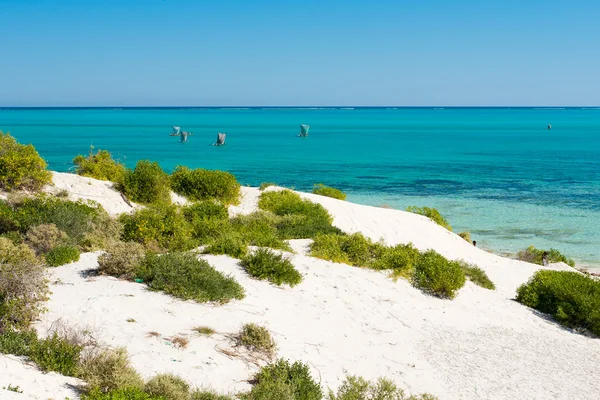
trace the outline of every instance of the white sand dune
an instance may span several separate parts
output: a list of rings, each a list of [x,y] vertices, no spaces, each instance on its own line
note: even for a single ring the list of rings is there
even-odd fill
[[[373,379],[385,375],[413,393],[428,392],[446,399],[598,399],[600,392],[600,340],[571,332],[514,301],[515,289],[541,267],[493,255],[474,247],[426,218],[400,211],[363,206],[309,194],[301,195],[323,205],[333,214],[335,225],[348,232],[361,232],[375,240],[382,239],[391,244],[411,242],[420,249],[432,248],[450,258],[473,262],[485,270],[499,289],[490,292],[468,282],[454,300],[441,300],[424,294],[403,280],[393,281],[383,273],[320,260],[305,255],[307,240],[291,241],[297,253],[288,255],[304,276],[304,281],[294,288],[278,287],[252,279],[237,265],[238,261],[226,256],[201,256],[217,269],[235,277],[246,290],[246,298],[223,306],[180,301],[164,294],[148,291],[145,285],[117,280],[111,277],[86,277],[86,271],[96,267],[98,253],[84,254],[79,262],[50,270],[52,295],[47,305],[49,310],[36,327],[42,335],[58,319],[73,326],[92,330],[99,341],[110,346],[126,346],[135,367],[146,377],[159,372],[174,372],[193,384],[210,386],[222,392],[233,392],[249,388],[247,381],[259,367],[241,358],[226,355],[219,349],[232,349],[227,335],[237,331],[245,323],[252,322],[265,325],[271,330],[278,345],[278,356],[308,363],[322,386],[336,388],[347,373]],[[0,371],[0,385],[20,379],[25,394],[48,398],[38,371],[7,367]],[[259,193],[257,189],[243,188],[244,198],[241,204],[230,209],[231,215],[255,211]],[[191,341],[185,349],[176,349],[168,339],[177,335],[186,336]],[[218,333],[210,337],[199,336],[191,330],[200,324],[214,328]],[[90,197],[104,205],[117,200],[114,196],[103,198],[100,193],[90,193]],[[149,336],[150,331],[158,333],[159,337]]]

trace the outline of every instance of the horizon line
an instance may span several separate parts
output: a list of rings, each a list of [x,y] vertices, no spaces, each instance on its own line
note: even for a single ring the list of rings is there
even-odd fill
[[[0,109],[104,109],[111,108],[115,109],[138,108],[154,109],[161,108],[171,108],[175,109],[182,108],[200,109],[205,108],[219,108],[242,109],[267,108],[315,108],[330,109],[339,108],[345,109],[354,108],[440,108],[534,108],[555,109],[578,108],[600,108],[600,105],[497,105],[493,106],[485,105],[419,105],[412,106],[400,105],[106,105],[96,106],[88,105],[42,106],[0,106]]]

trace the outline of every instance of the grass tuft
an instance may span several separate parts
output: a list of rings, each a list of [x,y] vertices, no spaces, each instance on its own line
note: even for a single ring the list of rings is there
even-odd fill
[[[247,273],[260,280],[267,280],[277,285],[288,284],[293,287],[302,281],[302,275],[295,268],[290,260],[268,249],[261,248],[246,256],[241,260],[240,264]]]

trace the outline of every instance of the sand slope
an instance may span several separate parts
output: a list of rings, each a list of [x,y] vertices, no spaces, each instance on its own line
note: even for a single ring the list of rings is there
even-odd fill
[[[47,312],[37,326],[42,335],[57,318],[74,326],[93,330],[100,341],[108,345],[127,347],[134,365],[146,377],[165,371],[177,373],[195,385],[209,385],[223,392],[242,390],[250,387],[246,381],[258,367],[240,357],[228,356],[219,350],[232,350],[232,345],[227,336],[248,322],[263,324],[271,330],[279,347],[278,356],[307,362],[324,387],[336,387],[348,372],[373,379],[385,375],[412,392],[429,392],[445,399],[597,399],[600,392],[600,340],[573,333],[514,301],[515,291],[539,266],[502,258],[478,249],[423,217],[399,211],[362,206],[314,195],[304,196],[324,205],[333,215],[336,225],[348,232],[360,231],[375,240],[382,238],[390,244],[412,241],[420,249],[432,248],[450,258],[462,258],[485,269],[499,289],[490,292],[468,282],[454,301],[442,300],[425,295],[403,280],[395,282],[382,273],[306,257],[307,240],[291,241],[298,254],[289,255],[305,280],[294,288],[276,286],[249,278],[231,257],[223,256],[201,256],[217,269],[235,277],[246,288],[247,298],[221,306],[179,301],[163,294],[148,291],[145,285],[88,275],[89,270],[95,268],[98,253],[84,254],[79,262],[50,270],[52,293]],[[259,193],[257,189],[243,188],[244,198],[240,205],[230,210],[231,214],[253,212]],[[5,368],[0,375],[0,386],[7,379],[38,379],[40,372]],[[192,327],[207,324],[219,333],[206,338],[193,332]],[[176,349],[168,339],[176,335],[185,336],[191,341],[186,349]],[[42,385],[32,382],[21,387],[43,399]],[[158,333],[159,337],[149,336],[150,331]]]

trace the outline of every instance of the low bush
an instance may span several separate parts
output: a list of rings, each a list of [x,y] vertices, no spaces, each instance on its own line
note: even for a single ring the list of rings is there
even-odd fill
[[[144,388],[145,392],[153,396],[164,398],[166,400],[190,400],[190,388],[189,384],[179,377],[172,374],[159,374],[150,379],[146,384]]]
[[[345,193],[338,189],[331,187],[326,186],[322,184],[319,184],[314,186],[313,193],[315,194],[329,197],[341,200],[346,200],[346,193]]]
[[[441,255],[432,250],[429,250],[421,255],[416,262],[413,277],[413,284],[417,287],[429,293],[442,298],[454,298],[457,290],[463,287],[466,279],[465,274],[457,262],[451,262]]]
[[[123,214],[120,218],[123,228],[122,240],[127,241],[134,241],[147,246],[157,244],[160,248],[168,250],[188,250],[196,247],[197,242],[192,239],[192,227],[186,220],[183,214],[179,208],[173,205],[161,205],[140,209],[131,214]]]
[[[187,197],[190,200],[196,201],[210,199],[217,200],[225,204],[239,204],[240,184],[233,175],[227,172],[215,170],[197,169],[193,170],[183,166],[177,166],[171,176],[171,186],[175,192]]]
[[[24,239],[25,240],[23,236],[20,232],[16,231],[10,231],[0,234],[0,236],[9,240],[14,244],[17,245],[24,243]]]
[[[35,191],[39,190],[45,185],[51,183],[52,179],[52,175],[50,171],[46,170],[47,165],[32,145],[23,145],[18,143],[10,134],[0,131],[0,189],[9,191],[22,189]]]
[[[145,253],[144,248],[141,244],[133,242],[117,242],[98,258],[98,269],[99,273],[126,279],[130,279],[134,278],[135,273],[143,261]]]
[[[6,354],[10,354],[18,356],[27,356],[31,351],[30,349],[33,343],[37,341],[37,335],[35,331],[31,329],[23,329],[18,331],[8,327],[5,327],[0,330],[0,353]]]
[[[375,244],[375,258],[371,265],[372,268],[379,270],[392,270],[395,276],[401,276],[408,278],[412,275],[415,265],[420,256],[420,252],[410,243],[406,244],[401,244],[391,247],[380,244]]]
[[[53,248],[65,242],[68,237],[66,233],[59,230],[55,224],[42,224],[31,228],[30,228],[25,237],[26,242],[38,255],[49,252]]]
[[[16,225],[21,233],[25,234],[32,228],[44,224],[54,224],[59,230],[64,232],[78,243],[84,238],[86,234],[93,232],[97,227],[101,219],[109,217],[100,206],[87,204],[82,201],[75,202],[48,196],[39,196],[32,198],[25,198],[16,203],[12,203],[10,210],[2,209],[0,213],[4,213],[5,217],[12,220]]]
[[[408,206],[407,211],[425,216],[429,218],[435,222],[439,225],[451,231],[453,231],[448,221],[441,215],[437,209],[433,208],[426,207]]]
[[[219,235],[211,240],[209,244],[204,250],[205,253],[212,254],[225,254],[235,258],[242,259],[247,253],[247,246],[248,244],[241,233],[231,231],[219,233]]]
[[[310,246],[311,256],[335,262],[349,264],[349,256],[342,250],[344,235],[334,234],[321,234],[316,236]]]
[[[225,220],[229,218],[228,210],[227,207],[220,203],[213,201],[201,201],[188,206],[184,207],[183,214],[188,222],[193,224],[194,222],[212,219]]]
[[[311,255],[317,257],[337,262],[341,262],[360,267],[368,267],[372,263],[374,246],[372,242],[360,233],[356,233],[351,235],[329,234],[331,235],[318,235],[311,245]]]
[[[469,231],[465,231],[458,233],[459,236],[469,243],[472,243],[472,240],[471,235]]]
[[[391,380],[382,377],[375,382],[370,382],[361,377],[348,376],[335,394],[331,389],[328,398],[330,400],[436,400],[437,398],[428,394],[407,397],[404,391],[396,386]]]
[[[82,347],[71,342],[55,333],[47,338],[41,340],[37,340],[32,343],[28,356],[32,359],[42,371],[54,371],[67,376],[76,376],[78,369],[79,359]]]
[[[133,170],[126,170],[123,178],[123,182],[119,186],[122,192],[132,201],[143,204],[151,204],[155,203],[170,204],[170,188],[169,177],[162,169],[158,163],[145,160],[139,160]]]
[[[198,260],[195,254],[175,252],[162,255],[148,254],[136,275],[143,280],[154,290],[161,290],[176,297],[186,300],[192,299],[199,302],[215,301],[216,302],[225,303],[232,299],[243,299],[245,290],[232,277],[228,277],[216,270],[204,260]]]
[[[320,385],[316,383],[312,377],[308,366],[302,363],[298,362],[291,364],[287,360],[282,359],[261,368],[254,378],[255,383],[250,392],[241,395],[241,399],[246,400],[271,400],[275,399],[290,400],[322,400],[323,394]]]
[[[491,290],[495,290],[495,286],[493,282],[489,278],[486,273],[475,265],[467,263],[463,261],[458,261],[458,263],[467,278],[474,283],[479,286]]]
[[[244,325],[238,335],[238,343],[249,350],[267,355],[269,357],[273,356],[276,350],[276,345],[269,331],[264,327],[251,323]]]
[[[213,328],[206,326],[200,326],[193,328],[193,330],[202,335],[206,336],[210,336],[216,333],[216,332]]]
[[[100,390],[96,389],[86,394],[82,394],[81,400],[165,400],[165,398],[161,396],[154,396],[137,387],[128,387],[124,388],[116,389],[105,393]]]
[[[86,381],[88,391],[98,390],[105,393],[119,389],[128,388],[142,388],[144,383],[141,377],[131,365],[125,348],[118,348],[114,350],[100,350],[94,349],[90,350],[82,356],[80,361],[78,377]]]
[[[551,315],[560,323],[567,326],[585,328],[600,337],[600,282],[577,272],[565,271],[541,270],[535,273],[531,279],[517,290],[517,301],[532,308]]]
[[[552,263],[563,262],[573,267],[575,266],[575,262],[571,259],[565,256],[555,249],[551,249],[547,251],[535,248],[535,246],[531,245],[526,249],[518,252],[517,257],[519,260],[528,262],[540,265],[544,265],[544,255],[548,263]]]
[[[61,245],[54,248],[47,253],[45,257],[46,263],[50,266],[55,267],[71,263],[79,260],[80,256],[80,251],[76,246],[66,245]]]
[[[242,235],[244,241],[249,245],[261,247],[267,247],[275,249],[287,250],[291,250],[288,244],[281,238],[277,229],[277,226],[281,218],[269,212],[259,211],[248,215],[241,215],[231,219],[231,226],[234,231]]]
[[[262,280],[267,280],[274,284],[279,285],[286,283],[293,287],[302,281],[302,275],[295,268],[290,260],[268,249],[261,248],[243,258],[240,263],[246,272],[256,278]]]
[[[123,177],[125,173],[125,167],[123,164],[116,162],[108,151],[104,150],[99,150],[94,154],[92,145],[88,156],[79,155],[74,158],[73,162],[76,166],[75,172],[79,175],[96,179],[115,182],[119,183],[123,181]]]
[[[271,182],[264,182],[260,184],[259,190],[262,191],[269,187],[274,186],[276,186],[276,184]]]
[[[0,330],[11,326],[17,329],[28,327],[38,316],[42,309],[42,304],[47,298],[49,292],[43,264],[38,260],[32,250],[24,244],[16,245],[6,238],[0,238]]]
[[[297,194],[288,190],[281,191],[271,191],[262,193],[259,200],[259,208],[273,213],[282,217],[277,223],[277,227],[279,235],[282,239],[290,239],[313,238],[318,234],[340,233],[340,230],[332,226],[332,218],[324,207],[318,204],[303,199]]]

